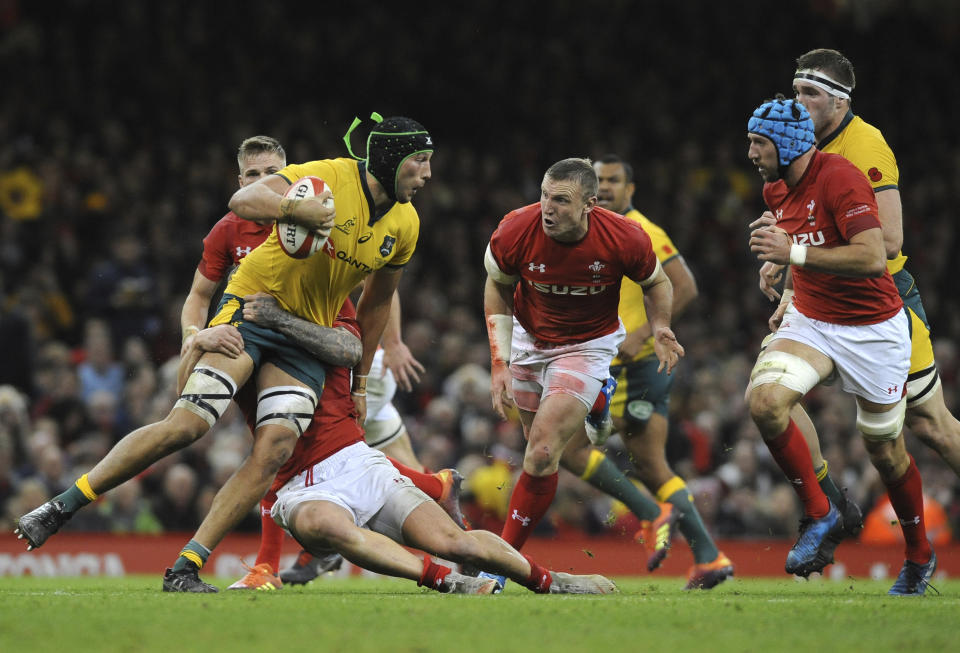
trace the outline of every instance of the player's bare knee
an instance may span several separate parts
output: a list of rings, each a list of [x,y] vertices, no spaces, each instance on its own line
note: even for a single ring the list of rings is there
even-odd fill
[[[297,441],[297,434],[285,428],[269,428],[258,432],[252,455],[258,464],[268,475],[273,476],[291,456]]]
[[[161,436],[158,440],[157,446],[165,455],[186,447],[198,440],[209,430],[209,425],[203,420],[194,419],[190,416],[182,414],[175,410],[162,422],[163,428]]]
[[[751,417],[765,436],[769,434],[775,435],[781,432],[789,420],[789,414],[791,406],[774,392],[771,386],[759,386],[753,388],[749,400],[749,406]]]
[[[544,446],[540,446],[528,451],[525,457],[524,466],[525,471],[535,476],[543,476],[552,473],[557,470],[558,465],[558,461],[552,450],[548,447]]]

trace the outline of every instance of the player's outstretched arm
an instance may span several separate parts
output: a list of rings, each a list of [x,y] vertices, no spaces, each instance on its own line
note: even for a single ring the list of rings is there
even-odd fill
[[[684,354],[684,349],[679,343],[670,327],[672,314],[673,296],[673,286],[665,271],[661,267],[653,277],[643,282],[644,298],[645,307],[654,338],[654,351],[660,363],[657,372],[665,370],[669,375],[679,360]]]
[[[513,309],[513,296],[514,284],[499,283],[488,276],[485,286],[484,297],[484,310],[491,352],[491,396],[493,409],[502,419],[506,419],[506,410],[515,406],[512,390],[512,379],[509,367],[511,349]]]
[[[401,305],[398,291],[393,293],[389,317],[381,340],[381,344],[384,350],[383,361],[384,373],[389,369],[393,374],[400,388],[407,392],[413,391],[413,383],[419,383],[421,374],[425,372],[425,368],[412,354],[402,339],[401,332]]]
[[[326,364],[338,367],[353,367],[361,359],[361,341],[346,329],[322,326],[300,318],[282,309],[274,297],[266,293],[257,293],[244,297],[243,318],[284,334]]]

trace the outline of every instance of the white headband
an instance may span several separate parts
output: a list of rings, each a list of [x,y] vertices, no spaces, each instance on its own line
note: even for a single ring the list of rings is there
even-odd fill
[[[812,69],[797,70],[794,77],[794,82],[801,81],[815,86],[825,91],[829,94],[837,97],[849,100],[853,88],[839,83],[820,71]]]

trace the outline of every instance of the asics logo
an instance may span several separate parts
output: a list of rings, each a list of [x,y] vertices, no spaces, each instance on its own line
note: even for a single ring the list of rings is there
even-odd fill
[[[517,509],[514,509],[512,515],[511,513],[511,518],[520,522],[522,526],[527,526],[531,521],[531,517],[523,516],[519,514]]]

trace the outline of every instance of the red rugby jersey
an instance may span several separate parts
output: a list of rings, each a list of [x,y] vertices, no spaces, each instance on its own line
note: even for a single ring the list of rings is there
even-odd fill
[[[763,191],[765,202],[777,218],[777,225],[789,233],[796,244],[829,248],[848,244],[853,235],[869,229],[881,227],[874,193],[863,173],[851,163],[839,155],[815,152],[800,182],[790,189],[783,180],[765,184]],[[902,301],[889,272],[878,278],[856,278],[814,271],[793,266],[792,271],[795,294],[793,300],[798,311],[810,318],[837,324],[858,325],[879,323],[895,315],[902,307]]]
[[[657,259],[652,250],[650,238],[638,224],[606,209],[596,207],[589,213],[589,227],[585,237],[574,243],[559,242],[548,236],[542,229],[540,204],[536,203],[511,212],[505,216],[491,238],[490,251],[503,273],[520,276],[514,295],[514,314],[525,330],[538,340],[555,344],[569,344],[586,341],[612,333],[619,327],[618,308],[621,280],[626,276],[638,282],[648,279],[656,269]]]
[[[266,240],[273,228],[274,224],[260,225],[255,222],[242,219],[231,211],[215,224],[203,241],[203,256],[197,268],[203,276],[212,281],[221,281],[227,274],[245,256]]]

